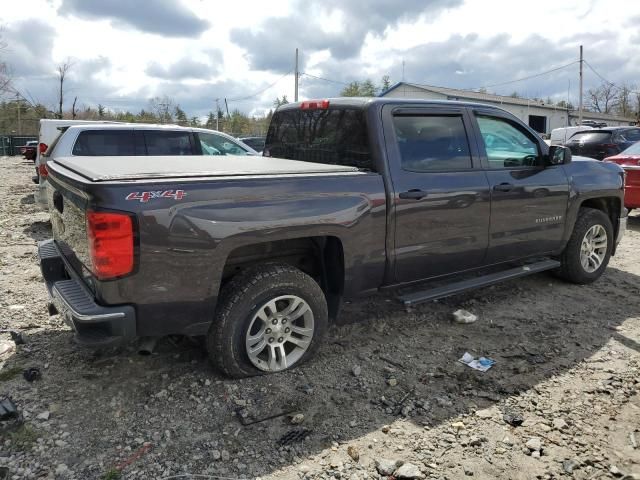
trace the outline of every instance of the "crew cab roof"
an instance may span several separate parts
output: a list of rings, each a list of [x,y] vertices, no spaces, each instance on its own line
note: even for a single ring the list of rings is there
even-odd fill
[[[224,155],[224,156],[102,156],[88,157],[84,156],[58,157],[51,163],[53,168],[57,164],[93,182],[128,180],[196,177],[243,176],[338,173],[359,171],[356,167],[351,167],[290,160],[269,157]]]
[[[384,105],[414,106],[415,105],[451,107],[467,107],[488,108],[500,111],[506,110],[493,105],[484,103],[455,100],[441,100],[405,98],[383,97],[337,97],[333,98],[327,98],[330,106],[357,108],[366,109],[380,107]],[[276,111],[299,109],[303,102],[285,104],[278,107]]]

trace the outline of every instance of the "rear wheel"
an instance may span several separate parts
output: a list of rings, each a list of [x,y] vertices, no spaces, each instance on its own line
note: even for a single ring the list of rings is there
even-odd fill
[[[210,328],[207,338],[207,350],[214,365],[230,377],[238,378],[286,370],[302,363],[313,355],[326,331],[328,322],[327,306],[324,294],[319,286],[310,276],[289,265],[268,264],[251,268],[239,274],[226,285],[222,292],[216,317]]]
[[[613,246],[613,229],[610,218],[602,211],[589,208],[581,208],[572,235],[565,249],[560,257],[561,266],[558,272],[559,276],[573,283],[584,284],[590,283],[598,279],[607,267]]]

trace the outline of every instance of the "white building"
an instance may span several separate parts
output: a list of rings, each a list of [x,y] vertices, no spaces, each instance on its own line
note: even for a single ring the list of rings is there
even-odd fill
[[[399,82],[381,94],[382,97],[442,100],[456,100],[483,103],[503,108],[511,113],[540,133],[550,133],[553,129],[567,126],[567,115],[569,125],[576,125],[578,121],[578,114],[576,110],[568,111],[554,105],[549,105],[542,101],[476,92],[472,91]],[[628,126],[636,123],[635,118],[626,118],[613,115],[583,111],[583,120],[592,120],[605,123],[609,126]]]

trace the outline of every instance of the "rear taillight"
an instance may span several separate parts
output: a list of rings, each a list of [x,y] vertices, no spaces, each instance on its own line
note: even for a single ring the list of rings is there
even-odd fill
[[[39,150],[41,154],[45,153],[48,148],[48,145],[44,143],[40,142],[42,143],[39,143]]]
[[[320,109],[324,110],[328,109],[330,104],[329,100],[315,100],[303,101],[300,105],[300,110],[313,110]]]
[[[134,241],[133,222],[129,215],[117,213],[87,211],[87,234],[92,265],[92,271],[98,279],[104,280],[121,276],[131,273],[134,265]]]
[[[48,175],[48,170],[45,163],[43,163],[38,166],[38,172],[40,177],[47,177]]]

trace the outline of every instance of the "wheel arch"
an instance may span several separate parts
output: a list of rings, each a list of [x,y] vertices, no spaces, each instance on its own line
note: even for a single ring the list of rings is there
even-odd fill
[[[319,284],[325,295],[328,306],[330,319],[335,319],[338,314],[345,285],[345,259],[343,242],[339,237],[332,235],[308,236],[255,242],[239,246],[231,250],[225,260],[217,294],[234,276],[250,267],[261,264],[278,262],[290,265],[309,275]]]

